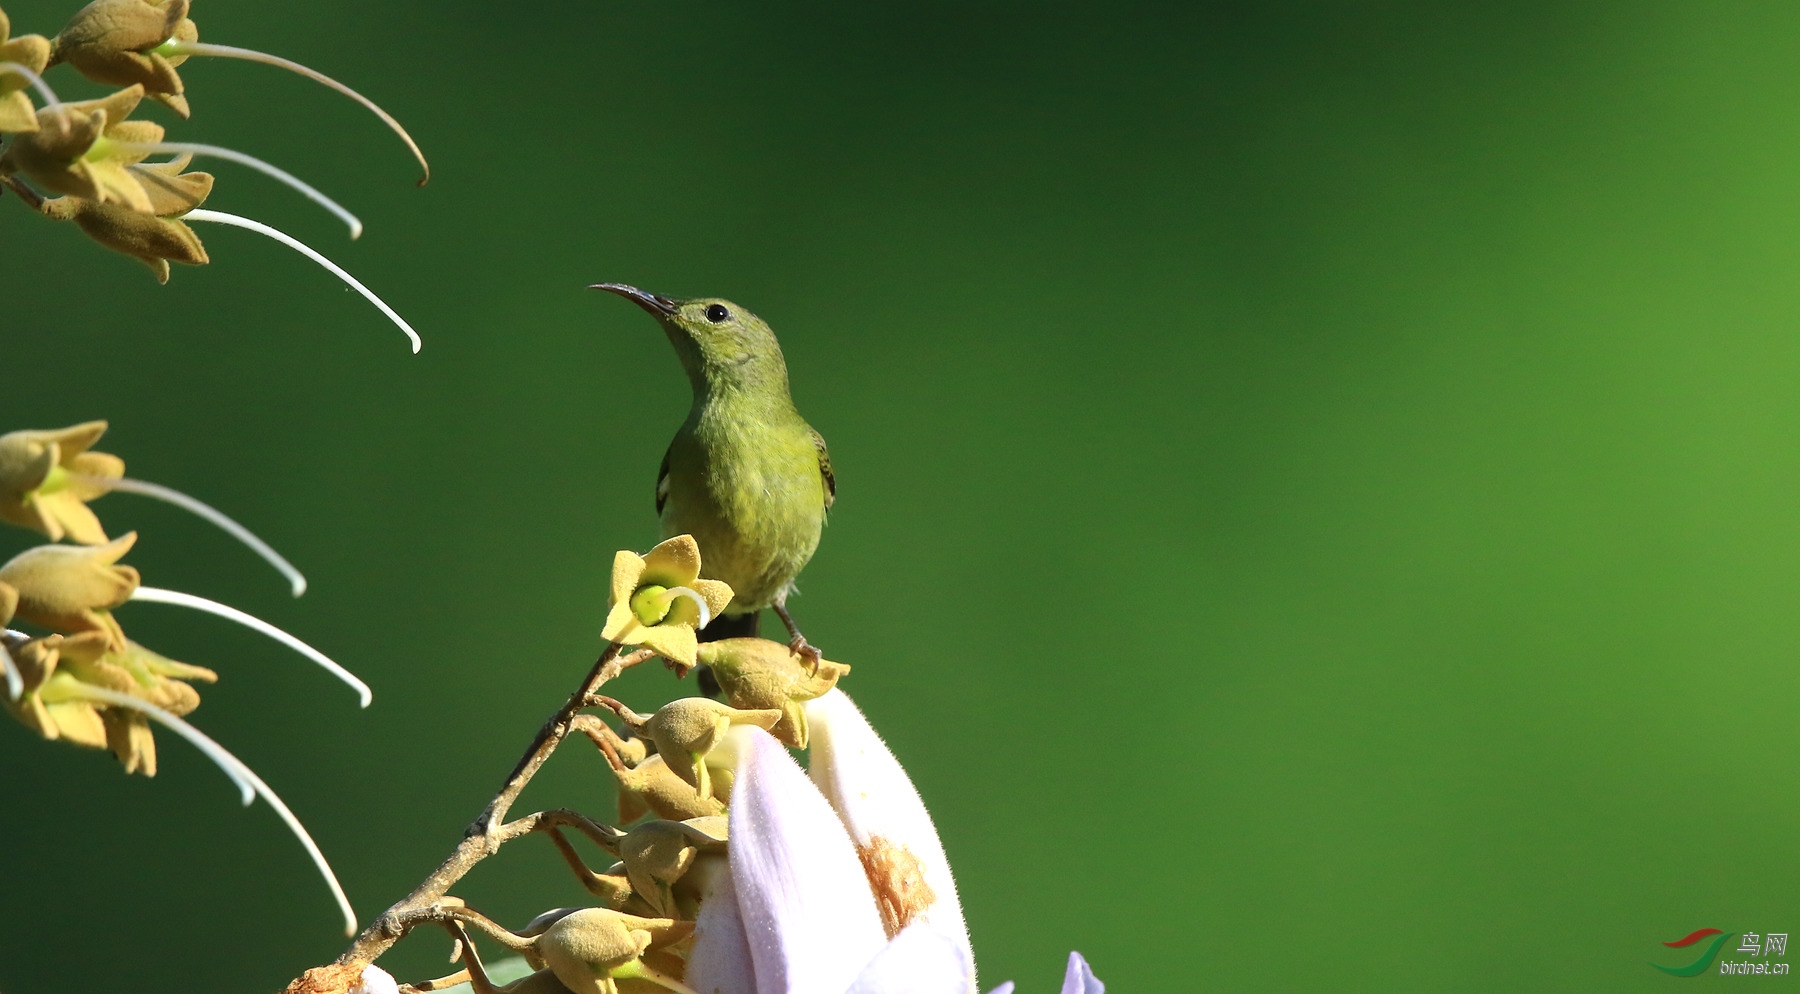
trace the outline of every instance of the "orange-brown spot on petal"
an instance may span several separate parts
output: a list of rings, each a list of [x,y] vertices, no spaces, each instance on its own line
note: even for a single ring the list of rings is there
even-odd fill
[[[858,846],[858,854],[871,887],[888,937],[893,938],[935,901],[935,894],[925,880],[921,862],[911,851],[880,836],[874,836],[867,846]]]

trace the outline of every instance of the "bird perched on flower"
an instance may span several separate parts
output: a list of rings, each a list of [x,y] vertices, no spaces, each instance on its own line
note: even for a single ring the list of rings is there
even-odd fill
[[[624,284],[606,282],[594,286],[632,300],[658,320],[672,343],[693,386],[693,405],[665,454],[656,487],[656,504],[665,537],[690,533],[699,542],[704,576],[730,584],[735,596],[705,638],[754,635],[759,612],[772,606],[788,628],[793,649],[816,663],[821,655],[804,638],[785,606],[796,578],[816,552],[827,511],[835,498],[835,482],[825,441],[800,415],[792,400],[784,357],[774,333],[764,321],[732,302],[714,298],[677,301]]]

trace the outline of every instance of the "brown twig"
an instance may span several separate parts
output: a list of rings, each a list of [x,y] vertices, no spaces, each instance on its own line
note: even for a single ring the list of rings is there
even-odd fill
[[[477,863],[497,852],[504,843],[543,828],[560,825],[576,828],[597,842],[610,836],[604,826],[574,812],[561,810],[536,813],[509,822],[505,820],[513,803],[571,730],[574,719],[597,689],[626,670],[655,657],[649,649],[620,657],[620,645],[613,643],[604,651],[575,692],[542,727],[497,794],[464,832],[464,837],[447,859],[410,893],[372,922],[333,964],[309,970],[290,984],[285,994],[340,994],[356,981],[363,967],[373,962],[413,928],[421,924],[460,921],[474,924],[486,931],[491,922],[467,909],[442,903],[446,895]]]
[[[32,209],[41,213],[45,199],[34,190],[14,177],[8,176],[0,180],[0,184],[11,190]]]

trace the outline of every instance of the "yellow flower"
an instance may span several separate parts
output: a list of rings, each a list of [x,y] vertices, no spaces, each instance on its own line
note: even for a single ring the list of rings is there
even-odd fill
[[[742,637],[706,643],[698,647],[698,662],[709,667],[731,707],[751,710],[778,709],[782,720],[768,731],[785,744],[796,749],[806,749],[810,741],[804,704],[829,692],[851,666],[820,659],[815,670],[804,657],[783,644],[760,638]]]
[[[113,86],[137,86],[184,118],[191,114],[176,67],[186,61],[184,56],[167,57],[152,50],[173,39],[189,43],[198,40],[197,26],[187,17],[190,0],[95,0],[75,14],[51,43],[51,64],[66,62],[91,80]]]
[[[180,717],[190,713],[200,704],[199,692],[181,680],[217,681],[213,671],[169,660],[131,641],[121,653],[112,650],[104,633],[89,632],[74,636],[52,635],[26,643],[14,653],[26,692],[7,707],[20,722],[47,739],[61,739],[96,748],[110,748],[124,765],[127,774],[140,772],[153,778],[157,770],[156,746],[148,721],[142,713],[95,702],[84,690],[92,686],[135,697]]]
[[[106,637],[99,633],[88,633],[70,640],[58,634],[30,641],[14,648],[11,653],[23,681],[23,694],[18,700],[7,702],[8,711],[30,730],[48,740],[61,740],[98,749],[107,747],[107,730],[96,705],[79,695],[79,682],[73,676],[56,672],[65,650],[72,656],[92,652],[95,659],[107,649]]]
[[[134,567],[115,565],[136,541],[135,531],[105,545],[90,547],[47,545],[28,549],[0,567],[0,581],[18,592],[17,616],[68,635],[92,631],[104,633],[112,650],[124,652],[127,641],[111,610],[129,600],[140,584],[140,575]]]
[[[165,129],[151,122],[127,120],[145,94],[142,86],[133,86],[103,98],[42,108],[37,113],[38,130],[16,136],[0,160],[0,176],[23,174],[47,190],[94,201],[119,203],[135,211],[152,212],[154,205],[139,177],[129,169],[151,154],[146,149],[162,141]]]
[[[694,666],[697,646],[696,629],[704,626],[732,600],[732,589],[724,582],[699,578],[701,559],[696,541],[686,534],[663,541],[643,557],[628,551],[617,552],[611,578],[611,607],[602,636],[613,642],[645,646],[685,670]]]
[[[38,125],[34,106],[24,90],[31,85],[30,79],[19,72],[0,70],[0,132],[20,133],[35,130]],[[0,10],[0,62],[8,62],[23,66],[39,75],[46,69],[52,47],[46,38],[34,34],[9,39],[10,25],[4,12]]]
[[[107,421],[93,421],[58,430],[18,431],[0,435],[0,519],[40,532],[54,542],[66,538],[90,546],[108,542],[102,526],[86,503],[106,493],[107,489],[80,478],[118,479],[124,475],[124,461],[113,455],[89,451],[108,428]]]

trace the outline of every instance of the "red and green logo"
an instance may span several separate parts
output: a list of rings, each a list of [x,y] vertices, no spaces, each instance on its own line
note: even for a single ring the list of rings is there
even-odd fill
[[[1713,928],[1701,928],[1678,940],[1662,943],[1669,948],[1690,948],[1711,937],[1696,959],[1686,965],[1674,967],[1651,963],[1656,969],[1675,976],[1684,977],[1696,976],[1708,970],[1724,945],[1736,933],[1726,932]]]

